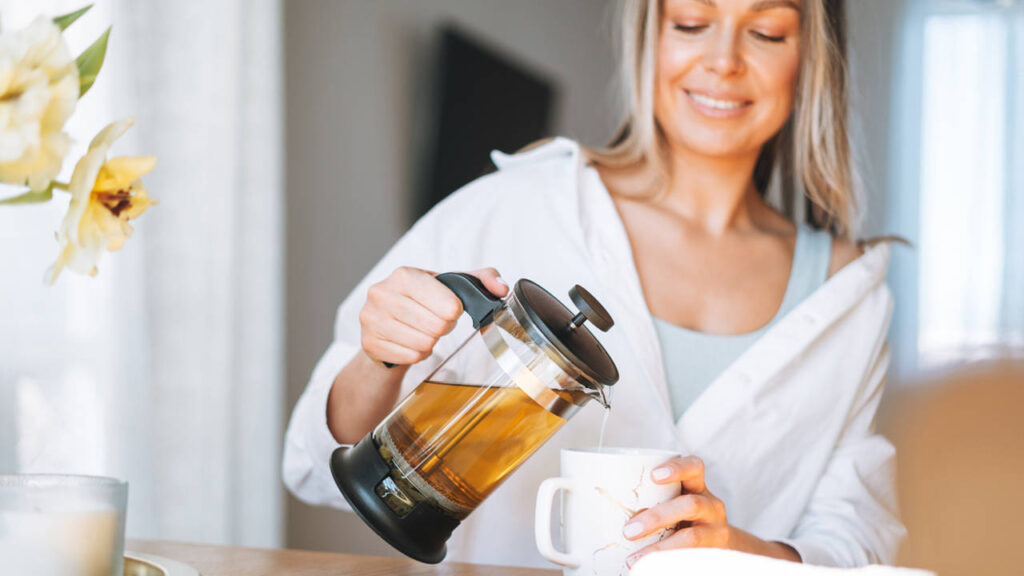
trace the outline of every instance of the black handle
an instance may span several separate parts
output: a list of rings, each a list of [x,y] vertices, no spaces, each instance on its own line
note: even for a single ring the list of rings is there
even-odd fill
[[[486,289],[482,282],[474,276],[466,273],[451,272],[439,274],[436,279],[450,289],[461,301],[464,310],[472,319],[474,329],[478,329],[492,321],[494,311],[501,307],[501,300]],[[398,364],[383,362],[386,367],[393,368]]]
[[[481,281],[473,275],[462,273],[442,273],[435,278],[455,293],[462,303],[465,312],[472,318],[474,330],[478,328],[491,322],[494,311],[501,306],[501,300],[487,290]]]

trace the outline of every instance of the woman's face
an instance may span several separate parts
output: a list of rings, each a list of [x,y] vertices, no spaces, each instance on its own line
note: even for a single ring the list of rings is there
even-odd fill
[[[671,147],[702,155],[720,157],[757,154],[766,142],[781,129],[792,111],[800,56],[800,31],[802,0],[663,0],[663,13],[657,57],[655,97],[655,116]]]

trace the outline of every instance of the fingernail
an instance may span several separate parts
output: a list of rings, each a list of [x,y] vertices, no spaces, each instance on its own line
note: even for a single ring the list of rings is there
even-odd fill
[[[659,481],[667,479],[671,474],[671,470],[663,467],[655,469],[652,473],[652,477],[655,481]]]
[[[499,276],[500,277],[496,277],[496,281],[501,284],[505,286],[505,287],[509,287],[508,283],[501,277]]]
[[[639,522],[631,522],[624,527],[623,531],[623,535],[628,539],[634,538],[643,532],[643,525]]]

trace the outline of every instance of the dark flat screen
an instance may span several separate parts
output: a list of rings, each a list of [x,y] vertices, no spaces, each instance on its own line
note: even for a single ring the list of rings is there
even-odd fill
[[[555,89],[551,83],[452,27],[446,27],[441,30],[435,112],[432,130],[433,137],[424,156],[428,163],[425,185],[418,199],[416,217],[420,216],[455,190],[490,170],[492,166],[488,155],[491,150],[513,151],[531,142],[549,135],[549,124]]]

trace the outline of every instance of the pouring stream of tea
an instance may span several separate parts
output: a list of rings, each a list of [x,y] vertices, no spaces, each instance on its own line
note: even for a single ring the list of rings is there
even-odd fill
[[[610,415],[611,407],[611,400],[614,388],[609,388],[607,391],[606,402],[604,406],[604,414],[603,414],[599,440],[598,451],[603,451],[606,427]]]

